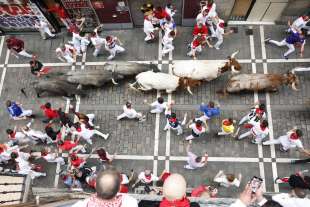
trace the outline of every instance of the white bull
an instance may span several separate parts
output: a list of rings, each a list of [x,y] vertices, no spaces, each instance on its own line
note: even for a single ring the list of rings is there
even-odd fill
[[[212,62],[207,60],[199,61],[195,60],[175,61],[173,65],[173,74],[179,77],[183,77],[190,78],[196,80],[203,80],[210,81],[217,78],[218,77],[223,73],[230,70],[233,73],[239,73],[241,69],[241,67],[239,63],[235,58],[239,51],[235,51],[230,58],[229,56],[227,61],[223,62],[219,61],[215,62]]]
[[[152,71],[146,71],[148,72],[143,72],[138,74],[136,77],[136,82],[129,84],[130,88],[137,90],[148,91],[153,89],[160,90],[166,90],[167,93],[171,93],[180,87],[185,88],[187,89],[190,94],[192,94],[191,89],[192,86],[196,86],[201,84],[201,81],[197,80],[193,80],[188,78],[177,77],[177,76],[164,73],[160,73],[160,72],[156,73]]]

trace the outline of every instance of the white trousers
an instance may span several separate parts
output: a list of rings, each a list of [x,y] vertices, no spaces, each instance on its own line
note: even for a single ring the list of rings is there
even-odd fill
[[[32,115],[32,110],[24,110],[23,108],[22,113],[19,117],[30,116]]]
[[[221,35],[216,35],[216,36],[218,40],[214,46],[214,48],[219,48],[220,46],[223,42],[223,35],[219,34]]]
[[[153,32],[145,32],[146,36],[144,40],[147,41],[151,40],[155,38],[155,36]]]
[[[288,51],[284,53],[284,56],[288,56],[290,54],[295,51],[295,48],[293,44],[291,44],[287,43],[285,39],[284,38],[281,42],[273,40],[270,40],[269,42],[276,45],[280,47],[285,46],[286,46],[290,49],[286,50]]]
[[[73,63],[74,61],[73,57],[70,55],[65,55],[62,57],[66,59],[65,60],[69,63]]]
[[[56,157],[55,159],[51,159],[47,160],[46,161],[50,163],[59,163],[60,165],[64,165],[65,163],[63,158],[61,157]]]
[[[242,118],[239,122],[239,125],[241,125],[245,123],[246,122],[250,121],[250,118],[249,117],[250,113],[248,114]]]
[[[202,48],[200,44],[199,46],[194,49],[192,47],[191,50],[186,54],[189,56],[193,56],[194,54],[195,53],[200,52],[198,53],[202,52]]]
[[[129,116],[125,113],[123,113],[117,117],[117,120],[124,119],[122,118],[136,119],[136,118],[141,119],[142,117],[142,113],[136,112],[138,113],[134,114],[134,116]]]
[[[181,135],[183,132],[182,126],[180,124],[175,128],[171,127],[168,121],[167,120],[166,127],[165,125],[164,130],[166,130],[170,129],[168,130],[172,129],[177,131],[177,135]]]
[[[29,57],[27,58],[32,58],[33,56],[33,55],[28,53],[24,50],[23,50],[18,53],[20,56]]]
[[[126,50],[122,47],[118,45],[115,45],[115,47],[111,49],[106,47],[106,49],[110,54],[110,56],[106,59],[111,60],[116,56],[116,53],[120,53],[125,51]]]
[[[46,39],[46,35],[47,33],[50,37],[54,37],[55,35],[56,34],[52,34],[52,33],[49,28],[50,27],[42,27],[44,28],[40,28],[38,29],[42,38],[42,39]]]
[[[164,44],[162,51],[164,55],[165,54],[166,54],[174,50],[174,46],[171,44]]]
[[[289,145],[286,146],[282,145],[281,143],[281,139],[283,139],[287,137],[287,135],[282,135],[284,136],[281,136],[277,139],[270,140],[263,142],[263,145],[274,145],[281,144],[282,148],[285,150],[288,150],[292,147]]]

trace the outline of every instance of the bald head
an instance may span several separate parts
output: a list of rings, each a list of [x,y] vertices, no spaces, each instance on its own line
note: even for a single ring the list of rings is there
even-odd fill
[[[114,198],[119,190],[120,184],[120,175],[116,170],[112,169],[107,169],[109,170],[101,171],[98,175],[96,181],[96,188],[97,196],[102,199],[107,200]]]

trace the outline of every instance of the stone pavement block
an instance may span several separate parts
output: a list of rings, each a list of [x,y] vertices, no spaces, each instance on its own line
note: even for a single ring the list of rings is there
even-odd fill
[[[241,184],[239,188],[234,187],[228,188],[223,187],[219,187],[215,184],[218,189],[218,197],[234,197],[238,195],[244,188],[245,184],[251,179],[256,172],[259,172],[258,163],[239,163],[217,162],[209,162],[207,167],[202,168],[194,170],[187,170],[182,167],[187,163],[184,161],[172,161],[171,164],[171,172],[177,172],[183,175],[186,179],[187,183],[187,187],[196,187],[204,183],[208,179],[208,183],[212,182],[214,177],[219,170],[223,170],[225,173],[229,173],[237,175],[241,173],[243,177],[241,181]]]

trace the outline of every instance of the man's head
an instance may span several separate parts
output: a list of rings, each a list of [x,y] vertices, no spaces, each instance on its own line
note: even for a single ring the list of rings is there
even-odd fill
[[[51,107],[51,103],[47,102],[45,105],[45,108],[50,109]]]
[[[107,36],[106,39],[107,42],[111,42],[112,40],[112,36]]]
[[[12,152],[10,156],[12,160],[14,160],[18,157],[18,153],[16,152]]]
[[[131,108],[132,105],[131,102],[127,101],[125,105],[126,105],[127,108]]]
[[[201,127],[203,122],[201,120],[197,120],[195,123],[197,127]]]
[[[208,12],[209,14],[209,9],[205,9],[206,10],[203,10],[202,14],[204,15],[202,16],[207,16]]]
[[[9,107],[11,106],[12,102],[9,100],[6,101],[6,106]]]
[[[215,105],[213,101],[210,101],[208,104],[208,105],[210,108],[214,108]]]
[[[175,37],[176,34],[175,31],[170,31],[169,34],[171,37]]]
[[[259,106],[260,111],[261,110],[265,110],[265,108],[266,108],[264,103],[260,103]]]
[[[295,131],[298,137],[302,137],[303,136],[303,132],[299,129],[295,129],[297,130]]]
[[[282,205],[277,202],[272,200],[268,200],[264,205],[261,206],[264,207],[284,207]]]
[[[263,120],[262,122],[261,120],[261,127],[265,128],[268,127],[268,121],[267,120]]]
[[[171,114],[171,118],[176,118],[176,114],[172,112]]]
[[[167,200],[172,201],[182,199],[185,195],[186,197],[186,182],[183,176],[179,174],[171,174],[165,181],[163,187],[163,195]]]
[[[14,133],[12,129],[7,129],[6,132],[8,135],[13,134]]]
[[[96,179],[96,187],[97,197],[102,199],[105,200],[109,200],[115,197],[117,193],[119,190],[121,181],[119,173],[116,170],[112,169],[108,169],[104,171],[101,171],[98,175]]]
[[[158,103],[162,104],[164,101],[163,97],[158,97],[157,102],[158,100]]]

